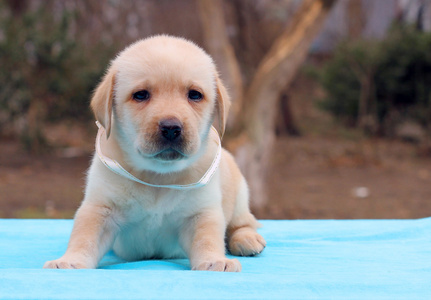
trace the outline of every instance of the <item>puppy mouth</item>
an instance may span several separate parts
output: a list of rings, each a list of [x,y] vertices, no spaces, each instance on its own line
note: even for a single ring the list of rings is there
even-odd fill
[[[155,155],[154,156],[155,159],[163,161],[173,161],[180,160],[186,158],[186,156],[182,153],[179,151],[172,148],[168,148],[160,152]]]
[[[182,160],[188,157],[185,154],[180,151],[173,148],[168,148],[160,151],[156,153],[151,155],[145,154],[142,151],[138,150],[139,154],[147,158],[150,158],[165,162]]]

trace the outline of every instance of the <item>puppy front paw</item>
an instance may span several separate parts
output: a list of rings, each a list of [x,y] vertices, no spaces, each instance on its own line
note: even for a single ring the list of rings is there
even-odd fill
[[[259,234],[252,228],[245,227],[237,230],[232,234],[229,240],[228,247],[231,254],[238,256],[253,256],[258,254],[262,252],[266,245],[266,242],[263,237]]]
[[[193,267],[192,270],[209,271],[230,272],[240,272],[241,270],[241,266],[240,262],[236,259],[233,259],[221,258],[219,259],[212,259],[203,261],[198,263],[197,266]]]
[[[63,257],[56,260],[48,261],[44,264],[43,268],[48,269],[78,269],[93,268],[81,260],[72,258],[65,258]]]

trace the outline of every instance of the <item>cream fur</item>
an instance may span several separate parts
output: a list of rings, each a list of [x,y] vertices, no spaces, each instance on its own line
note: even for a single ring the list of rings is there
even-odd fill
[[[156,36],[135,43],[124,50],[112,61],[107,73],[94,94],[91,105],[99,122],[105,127],[108,137],[103,140],[102,147],[106,155],[118,161],[130,172],[142,180],[158,184],[185,184],[197,181],[208,168],[217,150],[217,136],[210,128],[214,115],[218,115],[220,133],[223,134],[230,101],[211,58],[201,48],[184,39],[167,36]],[[96,268],[103,255],[112,248],[117,255],[127,260],[188,257],[194,270],[241,271],[241,266],[237,259],[227,259],[225,255],[225,238],[230,252],[235,255],[254,255],[260,253],[265,246],[265,241],[256,231],[258,224],[248,207],[248,187],[232,156],[223,149],[220,166],[210,182],[205,187],[183,191],[144,186],[119,176],[112,172],[95,156],[89,169],[85,197],[75,217],[74,226],[66,253],[60,258],[46,263],[44,268]],[[184,158],[177,160],[162,160],[157,158],[158,122],[165,118],[177,118],[184,126]],[[143,89],[151,91],[151,98],[139,104],[131,98],[133,93]],[[187,99],[187,94],[190,89],[198,90],[205,96],[198,104]]]

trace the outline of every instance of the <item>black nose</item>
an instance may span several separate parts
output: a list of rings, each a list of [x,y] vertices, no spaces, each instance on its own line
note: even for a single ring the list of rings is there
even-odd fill
[[[170,119],[161,120],[159,123],[159,127],[161,134],[165,139],[169,141],[173,141],[179,137],[181,136],[182,130],[182,125],[180,121],[178,119],[174,118],[170,118]]]

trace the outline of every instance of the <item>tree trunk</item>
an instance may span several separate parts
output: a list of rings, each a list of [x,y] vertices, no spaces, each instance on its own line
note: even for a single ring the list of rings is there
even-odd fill
[[[47,150],[48,146],[45,136],[42,131],[44,127],[43,124],[46,117],[46,106],[42,103],[36,99],[32,99],[25,120],[25,125],[21,132],[21,140],[25,148],[29,152],[38,154]]]
[[[297,126],[294,117],[291,107],[290,98],[287,92],[282,92],[279,102],[279,107],[280,111],[279,116],[277,119],[276,131],[277,135],[284,135],[286,134],[292,136],[300,136],[300,131]]]
[[[232,103],[229,115],[227,127],[233,127],[233,123],[235,122],[240,111],[243,95],[243,83],[239,65],[232,46],[228,39],[226,26],[223,11],[223,1],[219,0],[196,0],[199,9],[199,13],[203,27],[205,44],[209,53],[211,54],[215,61],[221,75],[223,82],[227,88],[231,97]]]
[[[366,17],[365,12],[363,6],[362,0],[349,0],[347,6],[346,23],[347,23],[349,38],[355,40],[361,38],[366,22]]]
[[[367,78],[364,74],[363,78],[359,78],[361,88],[360,93],[358,109],[357,126],[363,130],[365,130],[365,129],[367,125],[367,121],[366,120],[369,113],[368,111],[368,107],[369,93],[370,86]]]
[[[268,168],[269,159],[275,138],[275,122],[278,103],[282,90],[292,82],[297,71],[306,58],[310,45],[320,30],[327,14],[335,0],[304,0],[302,6],[294,16],[292,22],[275,42],[260,64],[248,90],[245,94],[248,103],[244,103],[243,112],[244,118],[242,124],[246,142],[237,149],[236,156],[241,168],[245,174],[250,186],[253,206],[262,207],[267,201],[265,180]]]

